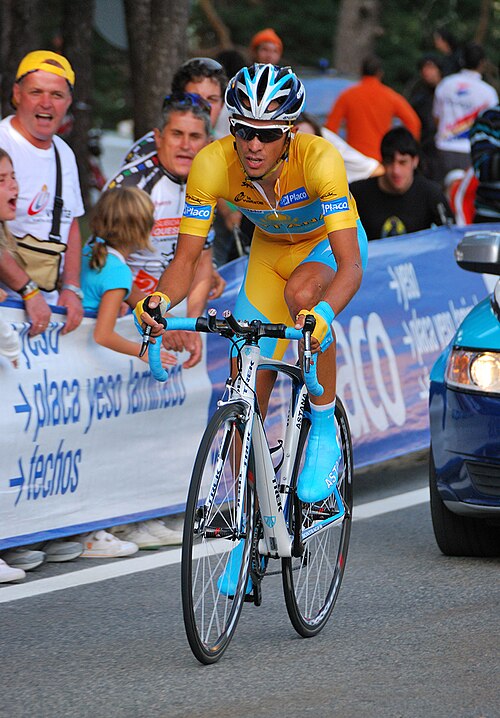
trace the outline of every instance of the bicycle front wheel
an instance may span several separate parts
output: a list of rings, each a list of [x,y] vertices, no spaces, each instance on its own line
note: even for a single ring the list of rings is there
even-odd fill
[[[244,405],[235,403],[218,409],[209,423],[202,439],[193,470],[186,509],[182,551],[181,580],[183,612],[186,633],[191,649],[198,660],[205,664],[215,663],[226,649],[235,631],[245,597],[250,563],[254,523],[255,495],[253,480],[253,455],[250,451],[248,480],[244,481],[239,499],[243,503],[244,516],[243,527],[237,525],[237,509],[238,503],[236,478],[238,474],[244,425]]]
[[[349,426],[345,410],[337,397],[335,414],[337,433],[341,454],[337,484],[338,496],[334,494],[324,501],[313,504],[302,504],[295,495],[290,505],[290,524],[294,530],[300,525],[301,534],[304,538],[304,552],[299,558],[283,558],[282,563],[283,587],[287,610],[293,626],[302,637],[316,636],[328,621],[340,591],[347,556],[352,516],[352,486],[353,474],[352,445]],[[311,421],[305,420],[302,424],[293,477],[294,487],[303,464]]]

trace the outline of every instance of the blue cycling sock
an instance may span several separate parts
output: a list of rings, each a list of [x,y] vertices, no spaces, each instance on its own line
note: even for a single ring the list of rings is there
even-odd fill
[[[245,544],[244,540],[240,540],[239,542],[231,552],[225,569],[223,573],[217,580],[217,586],[221,594],[228,596],[234,596],[236,592],[243,554]],[[246,590],[246,594],[250,594],[253,588],[253,583],[249,575]]]
[[[298,479],[297,490],[298,497],[302,502],[309,503],[319,502],[327,498],[332,494],[338,478],[338,468],[341,455],[341,451],[338,442],[334,415],[335,409],[335,401],[325,407],[317,407],[311,403],[311,411],[312,423],[307,446],[304,465]]]

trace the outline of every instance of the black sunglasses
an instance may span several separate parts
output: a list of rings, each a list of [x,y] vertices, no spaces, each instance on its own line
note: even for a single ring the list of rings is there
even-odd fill
[[[198,107],[209,114],[211,108],[210,103],[199,95],[194,93],[187,93],[177,92],[165,96],[162,105],[162,111],[171,108],[175,108],[184,109],[194,107]]]
[[[276,125],[265,127],[254,127],[234,120],[230,120],[230,128],[232,135],[246,141],[250,141],[257,137],[261,143],[269,143],[274,142],[282,138],[286,133],[290,131],[291,127],[287,126]]]

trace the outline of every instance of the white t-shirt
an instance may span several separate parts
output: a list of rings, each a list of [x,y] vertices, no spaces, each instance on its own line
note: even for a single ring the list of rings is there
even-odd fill
[[[438,119],[438,125],[435,142],[438,149],[451,152],[470,153],[469,131],[477,115],[485,109],[498,104],[498,96],[496,90],[490,85],[482,80],[479,72],[467,69],[463,69],[459,72],[446,77],[437,85],[434,96],[433,115]]]
[[[351,183],[355,181],[369,178],[378,165],[378,160],[367,156],[361,153],[346,142],[338,135],[322,126],[321,130],[322,136],[335,146],[343,158],[346,170],[348,182]]]
[[[19,187],[19,192],[15,220],[9,221],[8,226],[14,236],[21,237],[27,234],[31,234],[41,240],[48,240],[52,225],[52,218],[56,181],[56,165],[54,147],[43,149],[35,147],[16,130],[11,125],[12,115],[0,121],[0,147],[7,151],[12,159]],[[70,227],[73,219],[84,214],[84,210],[75,155],[69,146],[59,136],[54,136],[53,142],[57,147],[60,157],[62,173],[62,195],[64,204],[61,215],[60,233],[62,242],[67,244]],[[44,293],[49,302],[57,302],[57,292]],[[11,295],[18,298],[17,294],[11,291]],[[64,259],[63,253],[61,267],[62,271]]]

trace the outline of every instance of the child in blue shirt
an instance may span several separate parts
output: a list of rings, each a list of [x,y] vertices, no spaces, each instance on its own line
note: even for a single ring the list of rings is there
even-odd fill
[[[126,262],[126,258],[131,252],[150,247],[149,237],[154,224],[154,206],[149,196],[142,190],[135,187],[122,187],[108,190],[101,195],[94,209],[90,225],[93,235],[89,243],[83,250],[81,277],[81,285],[84,295],[83,306],[85,310],[97,311],[97,318],[93,336],[97,343],[110,349],[132,356],[139,356],[140,344],[126,339],[115,331],[116,320],[120,314],[122,303],[129,294],[132,286],[132,273]],[[175,357],[162,350],[161,357],[164,365],[177,363]],[[147,363],[147,353],[141,358]]]

